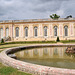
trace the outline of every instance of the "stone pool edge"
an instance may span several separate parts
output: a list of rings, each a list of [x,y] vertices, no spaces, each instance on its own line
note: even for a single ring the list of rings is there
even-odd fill
[[[53,47],[60,46],[58,47],[63,46],[75,46],[75,44],[64,44],[60,45],[56,44],[43,44],[45,45],[41,44],[43,45],[34,45],[26,46],[16,47],[8,49],[5,50],[0,53],[0,62],[4,63],[5,64],[14,68],[16,68],[22,71],[33,74],[38,75],[61,75],[59,74],[63,75],[67,75],[70,74],[71,75],[75,75],[75,70],[73,69],[65,69],[61,68],[49,67],[35,64],[33,64],[25,62],[11,58],[8,56],[6,55],[9,53],[13,51],[16,51],[29,48],[42,47],[50,47],[48,46]]]

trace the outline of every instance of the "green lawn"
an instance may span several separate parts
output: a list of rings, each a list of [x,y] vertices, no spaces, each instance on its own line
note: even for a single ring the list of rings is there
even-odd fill
[[[11,67],[4,66],[4,65],[0,63],[0,75],[30,75],[32,74],[28,74],[23,72],[18,71],[18,70]]]
[[[32,75],[30,74],[19,71],[18,70],[11,67],[6,66],[1,63],[0,64],[0,75]],[[1,49],[0,52],[5,49],[7,48],[20,46],[25,46],[25,44],[14,44],[16,45],[12,44],[7,44],[9,45],[1,45],[0,48]]]
[[[30,45],[28,44],[8,44],[4,45],[0,45],[0,49],[10,48],[13,47],[23,46]]]

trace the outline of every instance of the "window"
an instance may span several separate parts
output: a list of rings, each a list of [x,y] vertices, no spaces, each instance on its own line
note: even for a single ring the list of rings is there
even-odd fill
[[[68,26],[65,26],[64,28],[64,32],[65,36],[68,36]]]
[[[9,35],[9,28],[6,28],[6,37],[10,36]]]
[[[44,36],[47,36],[47,26],[45,26],[44,29]]]
[[[3,38],[3,28],[1,28],[0,31],[0,38]]]
[[[28,37],[28,27],[25,27],[25,37]]]
[[[16,27],[16,37],[19,37],[19,27]]]
[[[55,26],[54,29],[54,36],[57,36],[57,26]]]
[[[37,27],[34,27],[34,36],[37,37]]]

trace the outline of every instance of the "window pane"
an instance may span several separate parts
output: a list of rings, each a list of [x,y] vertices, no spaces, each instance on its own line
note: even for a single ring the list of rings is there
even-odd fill
[[[55,26],[54,29],[54,36],[57,36],[57,26]]]
[[[19,37],[19,29],[20,28],[16,27],[16,37]]]
[[[68,36],[68,27],[66,25],[64,28],[65,36]]]
[[[1,28],[0,31],[0,38],[3,38],[3,28]]]
[[[10,36],[9,35],[9,30],[10,29],[6,28],[6,37]]]
[[[47,36],[47,27],[45,25],[44,30],[44,36]]]
[[[34,27],[34,36],[37,36],[37,27]]]
[[[28,37],[28,27],[25,27],[25,37]]]

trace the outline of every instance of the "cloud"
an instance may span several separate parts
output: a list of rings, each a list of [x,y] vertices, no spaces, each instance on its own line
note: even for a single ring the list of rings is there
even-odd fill
[[[54,13],[55,13],[61,16],[61,17],[65,17],[69,15],[73,15],[75,18],[74,14],[75,16],[74,12],[75,12],[74,6],[75,8],[75,1],[73,0],[0,0],[0,20],[9,20],[13,19],[11,20],[18,19],[33,19],[38,18],[36,19],[41,18],[49,18],[49,15],[53,14]]]
[[[35,7],[34,7],[33,11],[40,12],[44,12],[44,13],[48,11],[52,11],[51,12],[59,10],[62,3],[63,2],[57,1],[57,4],[55,1],[51,1],[48,3],[46,3],[38,5]]]

